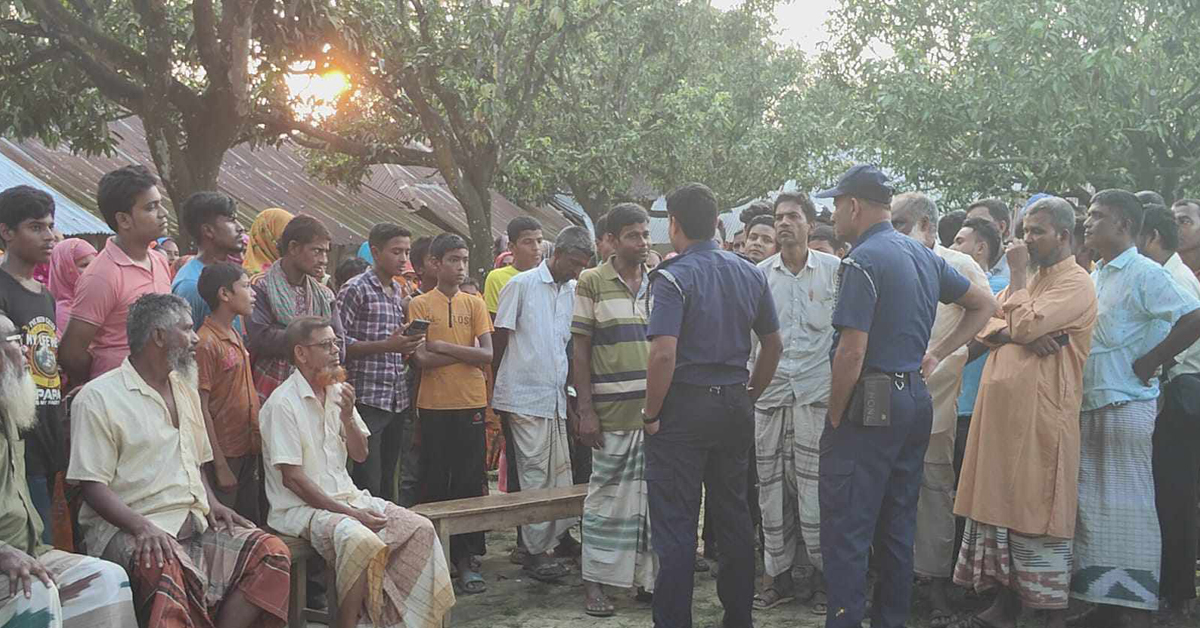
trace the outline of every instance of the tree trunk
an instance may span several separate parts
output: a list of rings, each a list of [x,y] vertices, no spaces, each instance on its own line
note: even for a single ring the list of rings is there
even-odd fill
[[[492,250],[493,239],[491,227],[492,217],[491,196],[488,188],[478,189],[467,176],[460,179],[462,185],[451,189],[462,207],[467,219],[469,231],[469,251],[470,257],[469,274],[480,282],[493,265]]]
[[[182,207],[187,198],[195,192],[217,190],[219,173],[228,147],[213,146],[204,142],[189,142],[182,131],[171,122],[157,123],[143,118],[147,141],[155,167],[169,198],[176,217],[177,233],[173,235],[182,253],[187,254],[192,251],[192,239],[183,226]]]

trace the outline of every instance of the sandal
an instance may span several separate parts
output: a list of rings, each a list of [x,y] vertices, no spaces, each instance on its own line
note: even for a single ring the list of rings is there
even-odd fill
[[[948,628],[954,624],[957,620],[955,614],[947,610],[935,608],[931,612],[929,623],[930,628]]]
[[[602,618],[615,616],[615,607],[611,601],[607,596],[603,596],[597,600],[585,600],[585,613],[590,616]]]
[[[651,603],[653,600],[653,592],[648,591],[644,588],[639,586],[636,593],[635,598],[636,602],[647,603]]]
[[[759,593],[754,596],[752,605],[753,609],[758,611],[771,609],[783,604],[794,601],[795,597],[792,593],[779,591],[773,585],[765,588]]]
[[[509,554],[509,559],[512,564],[523,565],[527,562],[529,555],[527,551],[522,547],[518,546],[513,548]]]
[[[823,590],[816,590],[813,595],[810,604],[810,609],[813,615],[824,616],[828,613],[828,601],[826,592]]]
[[[486,582],[479,572],[469,571],[459,577],[458,582],[461,592],[468,595],[480,594],[486,592],[487,588]]]
[[[710,566],[706,559],[702,555],[697,555],[696,558],[694,572],[706,572],[710,570]]]
[[[522,570],[535,580],[546,583],[556,583],[562,578],[568,575],[568,571],[564,566],[557,562],[551,561],[534,566],[529,564],[524,565]]]

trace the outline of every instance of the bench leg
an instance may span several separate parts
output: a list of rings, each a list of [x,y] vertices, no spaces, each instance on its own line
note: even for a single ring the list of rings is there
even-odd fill
[[[290,586],[288,610],[288,628],[307,628],[307,620],[305,606],[307,594],[307,560],[302,558],[292,562],[290,574]]]
[[[432,521],[443,552],[447,569],[452,568],[450,549],[450,532],[449,527],[444,520]],[[443,628],[449,628],[451,624],[451,610],[447,610],[444,615],[442,623]]]

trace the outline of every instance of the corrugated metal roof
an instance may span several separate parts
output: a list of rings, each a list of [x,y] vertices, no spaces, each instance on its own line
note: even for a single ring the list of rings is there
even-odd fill
[[[4,155],[0,152],[0,190],[20,185],[26,185],[47,191],[55,200],[55,224],[59,231],[66,236],[91,235],[110,235],[114,233],[102,219],[98,218],[59,192],[51,186]]]
[[[335,244],[357,244],[365,240],[371,227],[380,222],[396,222],[418,235],[433,235],[448,230],[469,234],[465,214],[435,169],[376,165],[357,191],[322,183],[305,172],[305,159],[297,147],[287,144],[279,148],[265,147],[254,150],[244,144],[227,152],[217,186],[239,201],[239,219],[247,226],[261,210],[279,206],[295,214],[309,214],[321,219],[333,235]],[[53,150],[34,140],[17,143],[0,139],[0,155],[4,155],[81,208],[98,217],[94,193],[102,174],[130,163],[141,163],[153,167],[140,119],[130,118],[109,124],[118,140],[115,157],[75,155],[64,149]],[[562,216],[543,207],[527,211],[493,192],[492,236],[500,235],[509,221],[520,215],[532,215],[540,220],[548,234],[555,234],[570,223]],[[172,232],[178,232],[174,212],[170,216]]]

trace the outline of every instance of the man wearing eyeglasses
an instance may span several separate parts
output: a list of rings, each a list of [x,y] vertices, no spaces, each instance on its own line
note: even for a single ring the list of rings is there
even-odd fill
[[[430,520],[356,487],[347,470],[347,457],[360,464],[368,458],[369,428],[355,408],[356,394],[339,363],[337,337],[329,321],[314,317],[297,317],[286,327],[285,338],[295,372],[273,392],[260,411],[267,494],[270,503],[269,526],[282,533],[307,539],[336,572],[340,610],[338,628],[369,623],[376,626],[437,626],[455,599],[444,554]]]

